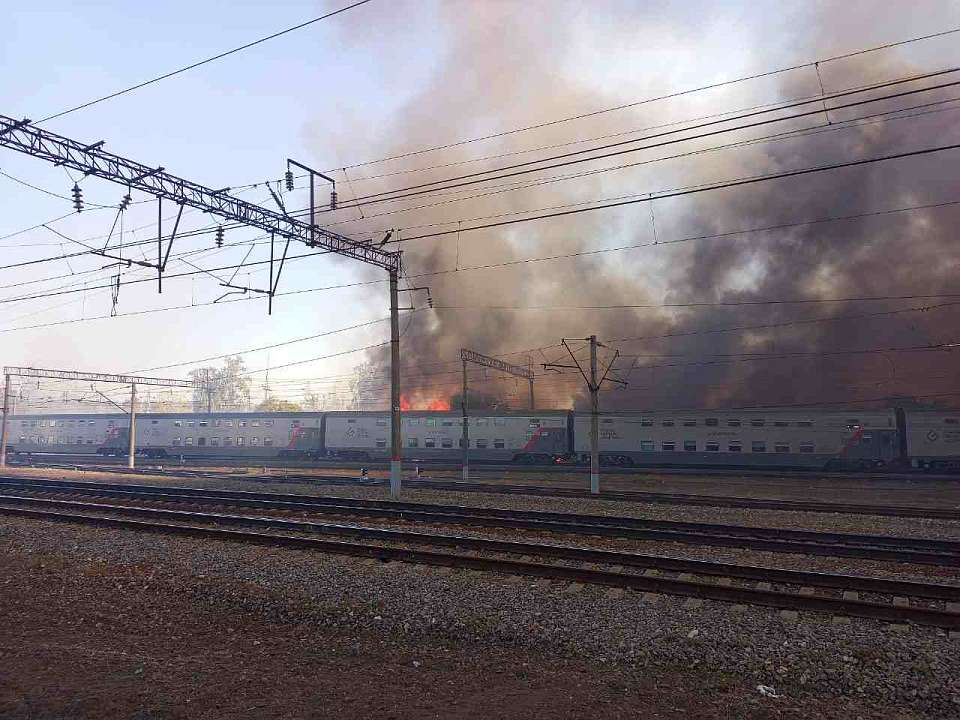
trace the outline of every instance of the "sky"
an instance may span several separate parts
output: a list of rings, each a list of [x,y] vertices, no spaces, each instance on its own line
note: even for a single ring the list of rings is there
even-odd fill
[[[466,0],[376,0],[359,8],[143,89],[44,123],[44,129],[90,143],[103,140],[110,151],[218,189],[280,179],[288,156],[336,176],[342,203],[356,194],[411,181],[407,174],[366,182],[363,177],[417,167],[440,156],[428,155],[356,167],[370,160],[604,108],[960,26],[960,6],[950,2],[597,2]],[[344,377],[362,362],[378,363],[377,352],[346,352],[386,341],[388,300],[384,272],[325,256],[289,262],[278,292],[309,291],[276,298],[273,316],[267,316],[265,300],[223,295],[230,270],[166,280],[160,296],[155,283],[125,284],[150,272],[125,267],[115,310],[107,284],[117,269],[90,255],[12,268],[6,266],[84,249],[64,238],[103,243],[115,218],[115,208],[126,189],[92,178],[81,180],[86,209],[49,225],[19,232],[68,214],[75,174],[0,148],[0,172],[65,197],[61,199],[0,176],[0,358],[3,364],[183,376],[198,360],[370,323],[363,327],[244,356],[248,369],[272,368],[273,387],[295,399],[311,377],[313,389],[344,388]],[[8,8],[0,32],[0,113],[14,117],[42,118],[342,6],[337,2],[76,3],[55,1]],[[458,149],[457,160],[629,129],[782,99],[788,84],[780,78],[751,83]],[[436,211],[411,211],[371,219],[350,208],[322,216],[320,223],[359,240],[379,237],[387,228],[446,223],[508,209],[491,202],[458,202]],[[171,262],[170,273],[267,259],[269,250],[252,230],[229,230],[225,249],[215,250],[213,232],[176,243],[173,252],[204,251]],[[486,259],[483,236],[462,244],[445,242],[407,253],[407,273]],[[110,243],[156,239],[156,202],[137,194]],[[637,174],[629,181],[634,192],[669,187],[671,182],[724,177],[709,166],[679,166]],[[643,209],[614,214],[602,227],[587,226],[594,247],[613,247],[630,237]],[[650,257],[636,279],[646,296],[663,299],[670,291],[669,256]],[[956,36],[897,51],[897,58],[925,69],[939,64]],[[824,85],[838,87],[872,81],[873,65],[823,66]],[[539,267],[510,273],[511,293],[540,282],[538,301],[557,303],[565,289],[544,285]],[[458,289],[482,293],[489,279],[467,276],[432,288],[436,304],[456,304]],[[569,191],[562,200],[615,195],[623,184],[601,176]],[[403,300],[420,309],[413,333],[429,334],[432,322],[421,292]],[[418,360],[450,361],[450,350],[427,340],[415,347]],[[683,208],[666,205],[662,231],[682,228]],[[209,227],[216,219],[185,211],[181,231]],[[235,283],[265,287],[263,264],[256,272],[240,271]],[[273,206],[265,187],[238,190],[238,197]],[[529,229],[495,237],[521,253]],[[130,251],[136,259],[154,260],[155,243]],[[300,181],[287,205],[302,208],[306,197]],[[88,291],[15,301],[17,297],[84,288]],[[488,349],[526,348],[523,336]],[[741,267],[735,282],[751,284],[751,267]],[[814,91],[806,75],[794,83],[801,94]],[[165,207],[165,232],[172,227],[171,207]],[[549,197],[530,195],[544,207]],[[887,59],[875,64],[880,78]],[[478,322],[468,313],[458,323]]]

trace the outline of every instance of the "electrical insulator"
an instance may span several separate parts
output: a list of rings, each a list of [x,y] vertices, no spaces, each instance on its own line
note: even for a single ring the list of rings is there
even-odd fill
[[[338,196],[335,190],[330,193],[330,210],[336,210],[337,208]]]
[[[73,201],[73,205],[77,212],[81,212],[83,208],[82,191],[78,184],[76,182],[72,189]]]
[[[224,233],[223,226],[218,226],[216,233],[216,246],[219,248],[223,247]]]
[[[429,309],[430,308],[434,308],[434,302],[432,296],[428,290],[427,300]]]
[[[292,170],[287,170],[285,174],[285,179],[286,187],[287,191],[292,191],[294,188],[294,176]]]
[[[127,209],[131,201],[131,196],[129,192],[127,192],[122,199],[119,207],[121,211]]]

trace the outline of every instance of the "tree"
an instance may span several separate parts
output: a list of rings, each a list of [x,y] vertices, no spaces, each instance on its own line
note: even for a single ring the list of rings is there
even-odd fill
[[[269,397],[256,406],[255,410],[262,412],[298,412],[303,409],[300,405],[290,401]]]
[[[208,393],[212,410],[229,410],[240,411],[248,409],[251,403],[250,378],[242,358],[238,356],[226,358],[221,369],[211,366],[195,369],[189,373],[189,379],[202,382],[203,389],[195,390],[193,399],[194,411],[205,411],[208,403]]]

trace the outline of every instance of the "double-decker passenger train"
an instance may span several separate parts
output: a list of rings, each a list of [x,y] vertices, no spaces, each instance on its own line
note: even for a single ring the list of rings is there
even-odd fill
[[[909,411],[898,408],[886,410],[802,409],[699,411],[611,412],[599,416],[599,451],[602,464],[625,466],[667,466],[869,469],[887,466],[923,469],[960,469],[960,411]],[[388,412],[266,412],[148,413],[137,416],[135,452],[148,457],[337,459],[367,461],[389,459],[391,418]],[[511,412],[478,412],[469,416],[469,459],[474,462],[519,463],[576,463],[589,461],[591,415],[569,411],[515,411]],[[12,415],[8,427],[9,448],[15,453],[82,453],[108,455],[126,454],[129,443],[129,418],[122,414]],[[404,457],[412,461],[456,461],[462,457],[462,418],[455,412],[404,411],[401,436]]]

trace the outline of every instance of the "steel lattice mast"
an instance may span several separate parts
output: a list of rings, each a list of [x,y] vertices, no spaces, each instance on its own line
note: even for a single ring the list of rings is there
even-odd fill
[[[215,190],[167,173],[163,167],[153,168],[103,150],[104,142],[84,143],[32,126],[29,119],[17,120],[0,114],[0,147],[4,147],[125,186],[157,197],[159,202],[166,199],[183,207],[188,206],[292,241],[296,241],[384,269],[389,276],[391,319],[391,493],[397,497],[400,492],[401,432],[399,365],[398,281],[401,268],[401,253],[384,250],[369,243],[361,243],[293,217],[285,212],[278,212],[231,196],[224,190]],[[159,258],[155,267],[160,275],[165,268],[166,263]],[[270,297],[275,288],[271,284]]]
[[[469,442],[467,392],[467,364],[471,363],[496,370],[527,379],[529,383],[529,399],[530,411],[534,410],[534,374],[532,369],[510,364],[496,358],[488,356],[466,349],[461,349],[460,354],[462,365],[462,388],[461,399],[462,421],[462,435],[461,442],[463,455],[462,466],[463,480],[469,480]]]
[[[0,468],[6,467],[6,457],[10,408],[10,382],[12,376],[32,378],[102,382],[130,385],[131,392],[129,416],[130,420],[128,443],[128,467],[132,469],[135,465],[136,445],[136,388],[138,384],[143,385],[165,387],[178,387],[204,390],[205,386],[201,381],[115,374],[93,373],[63,370],[8,366],[3,369],[5,379],[3,401],[3,418],[0,422]]]

